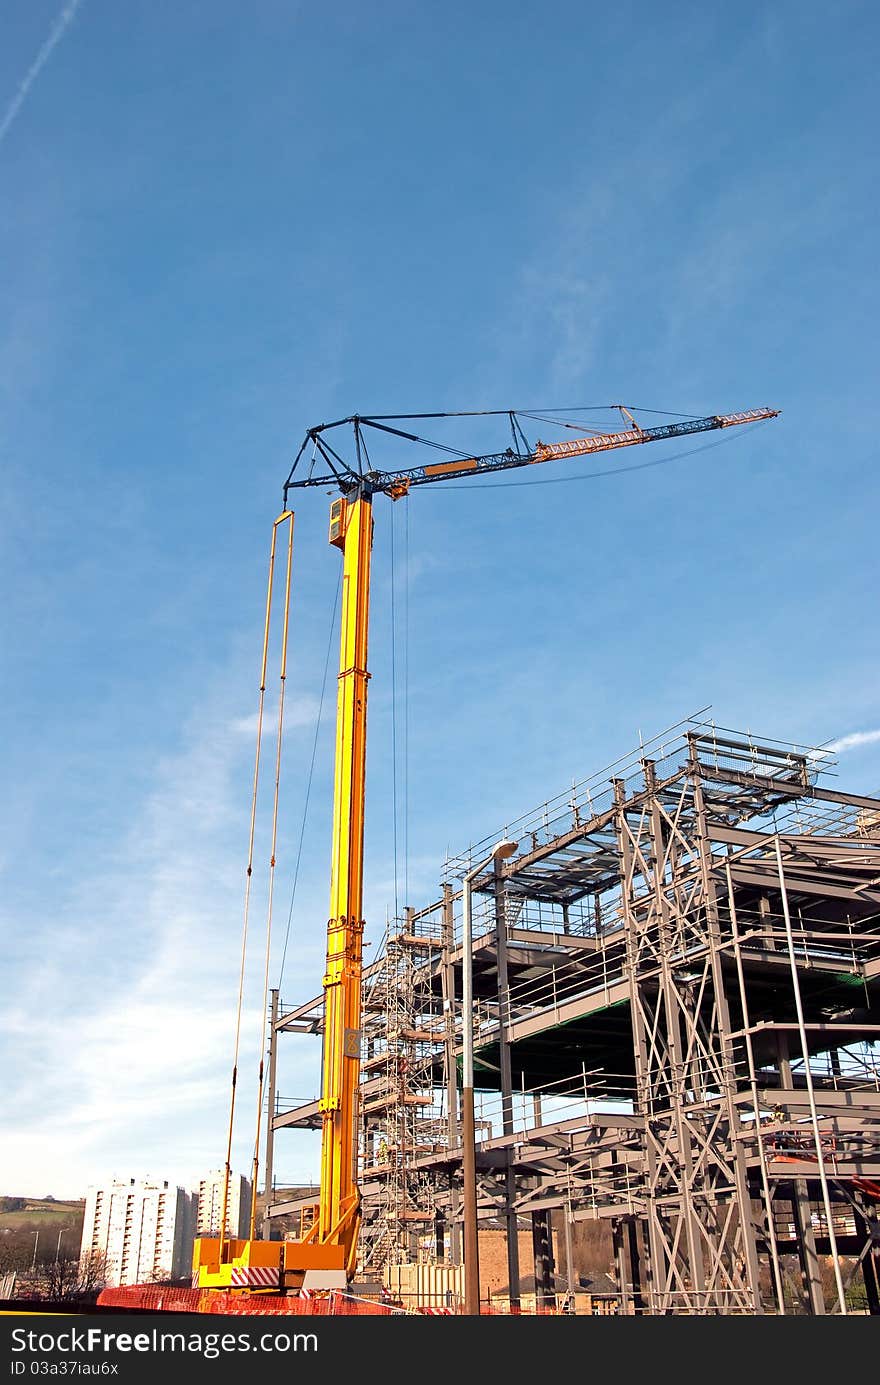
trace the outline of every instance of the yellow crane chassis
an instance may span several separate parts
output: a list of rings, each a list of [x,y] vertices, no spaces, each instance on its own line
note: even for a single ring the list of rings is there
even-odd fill
[[[265,1292],[269,1293],[294,1292],[304,1289],[339,1289],[347,1286],[345,1246],[297,1241],[272,1241],[225,1238],[221,1247],[220,1238],[201,1238],[195,1239],[193,1254],[193,1287],[218,1289],[244,1293]]]

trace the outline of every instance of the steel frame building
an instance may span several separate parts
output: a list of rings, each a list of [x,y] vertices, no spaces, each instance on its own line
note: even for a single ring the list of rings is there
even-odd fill
[[[880,1312],[880,802],[824,786],[833,759],[825,752],[761,740],[691,719],[504,831],[519,841],[518,853],[475,881],[473,903],[473,1014],[462,1017],[461,880],[491,849],[491,839],[447,864],[439,899],[395,922],[376,961],[365,970],[359,1182],[363,1193],[362,1267],[366,1274],[407,1259],[429,1235],[436,1254],[458,1260],[462,1209],[458,1086],[463,1021],[473,1025],[476,1051],[478,1204],[481,1224],[506,1227],[511,1305],[518,1305],[521,1276],[517,1230],[532,1225],[537,1299],[553,1295],[553,1237],[583,1219],[607,1219],[612,1229],[620,1312],[658,1314],[847,1313],[858,1283],[868,1312]],[[267,1186],[271,1188],[273,1138],[284,1127],[319,1127],[318,1102],[285,1110],[274,1084],[278,1039],[284,1032],[321,1032],[323,998],[288,1008],[273,996]],[[269,1219],[297,1205],[270,1200]]]

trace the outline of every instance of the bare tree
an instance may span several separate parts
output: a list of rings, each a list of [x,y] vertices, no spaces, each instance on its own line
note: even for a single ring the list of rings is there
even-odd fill
[[[14,1271],[19,1274],[31,1268],[32,1253],[21,1241],[12,1244],[0,1243],[0,1272]]]
[[[60,1259],[44,1267],[44,1277],[48,1299],[59,1302],[95,1300],[100,1289],[105,1286],[107,1269],[105,1256],[99,1252],[82,1259]]]

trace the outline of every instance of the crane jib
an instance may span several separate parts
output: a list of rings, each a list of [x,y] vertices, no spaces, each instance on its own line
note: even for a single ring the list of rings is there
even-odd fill
[[[548,444],[539,441],[530,453],[517,453],[512,450],[478,457],[462,458],[395,472],[372,472],[369,477],[371,486],[375,491],[386,491],[396,498],[406,493],[410,487],[471,474],[502,470],[555,460],[591,454],[769,419],[778,416],[778,410],[760,409],[725,415],[716,415],[642,429],[638,427],[613,433],[585,436]]]
[[[366,449],[364,429],[370,427],[417,444],[440,445],[362,415],[309,430],[293,464],[284,487],[285,505],[291,488],[331,485],[350,498],[385,493],[395,500],[404,497],[412,487],[555,460],[593,454],[778,417],[779,410],[767,408],[699,418],[682,418],[667,424],[643,428],[635,420],[631,410],[617,404],[630,426],[625,430],[546,443],[540,440],[532,449],[514,411],[507,411],[514,427],[514,446],[492,454],[451,456],[446,460],[390,471],[372,467]],[[351,423],[355,428],[357,460],[351,463],[326,440],[327,430]],[[308,474],[295,477],[301,466]],[[574,427],[569,422],[559,426]],[[524,417],[540,417],[533,413]]]

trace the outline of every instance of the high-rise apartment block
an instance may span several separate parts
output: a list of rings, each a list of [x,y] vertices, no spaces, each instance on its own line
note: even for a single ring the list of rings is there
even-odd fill
[[[195,1218],[195,1195],[166,1181],[130,1179],[87,1189],[80,1260],[86,1262],[92,1255],[104,1258],[106,1283],[112,1285],[147,1283],[190,1276]]]
[[[200,1182],[197,1195],[197,1210],[196,1235],[208,1237],[219,1236],[223,1201],[224,1169],[211,1170]],[[251,1182],[242,1175],[230,1174],[229,1181],[225,1231],[228,1236],[234,1238],[248,1238],[251,1204]]]

